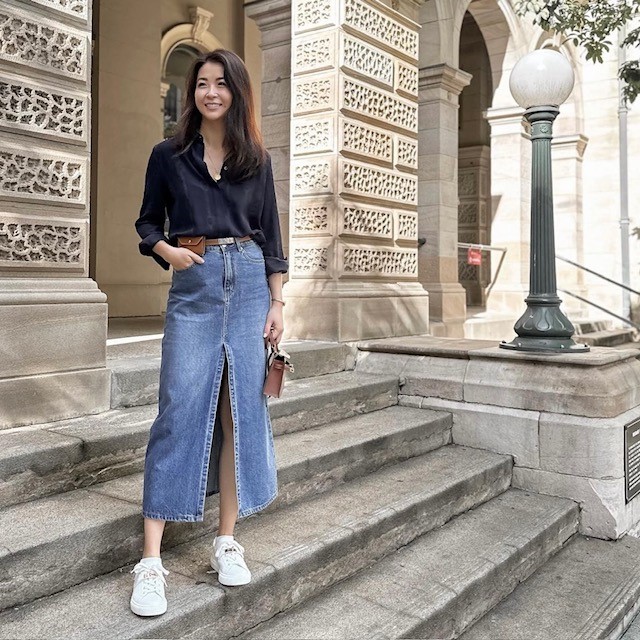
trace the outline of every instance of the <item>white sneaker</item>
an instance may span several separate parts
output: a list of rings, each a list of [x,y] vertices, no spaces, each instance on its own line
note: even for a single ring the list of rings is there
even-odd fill
[[[166,582],[164,576],[170,573],[164,568],[160,560],[154,561],[143,559],[130,572],[135,574],[133,591],[130,602],[131,611],[140,616],[152,616],[164,614],[167,610],[167,601],[165,595]]]
[[[220,583],[226,586],[237,586],[248,584],[251,580],[251,574],[244,560],[244,548],[236,541],[232,539],[225,539],[222,541],[216,540],[214,543],[211,558],[211,566],[218,574],[218,579]]]

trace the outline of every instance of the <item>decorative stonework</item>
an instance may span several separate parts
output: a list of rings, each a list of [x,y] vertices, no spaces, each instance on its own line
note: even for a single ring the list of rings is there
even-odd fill
[[[292,0],[292,108],[291,147],[292,151],[290,237],[291,274],[287,286],[302,313],[299,323],[305,336],[311,326],[349,340],[369,332],[371,323],[344,322],[372,309],[369,300],[379,294],[388,308],[414,308],[421,295],[417,282],[418,254],[417,247],[418,73],[417,62],[419,26],[379,0],[329,0],[315,3],[307,0]],[[386,335],[406,321],[413,326],[409,313],[400,318],[393,311],[393,323],[381,318],[378,329]],[[427,318],[427,291],[420,302]]]
[[[62,92],[52,92],[29,85],[0,80],[0,124],[32,132],[51,134],[62,138],[82,141],[86,139],[86,130],[88,110],[86,98],[73,96]]]
[[[295,45],[293,59],[294,73],[299,74],[318,71],[330,68],[333,64],[334,39],[334,34],[327,34],[311,39],[307,39],[300,42]]]
[[[345,24],[365,36],[373,39],[393,50],[395,54],[408,57],[416,62],[418,58],[418,52],[419,40],[417,31],[409,28],[373,7],[369,5],[363,0],[344,0],[344,16]]]
[[[357,235],[393,238],[393,216],[392,212],[372,208],[349,206],[345,206],[344,211],[344,221],[343,226],[344,232]]]
[[[333,135],[333,129],[330,120],[325,119],[314,121],[302,121],[294,125],[294,133],[293,137],[294,149],[294,153],[298,154],[328,152],[332,151]]]
[[[294,233],[319,233],[328,231],[329,221],[329,213],[328,206],[322,205],[306,205],[298,204],[293,211],[293,227]]]
[[[342,42],[342,62],[343,66],[369,78],[386,85],[389,89],[393,89],[393,82],[394,62],[391,56],[370,46],[352,37],[344,35]]]
[[[343,162],[343,184],[345,192],[352,193],[358,196],[378,198],[382,200],[403,203],[409,205],[417,205],[417,177],[405,175],[396,172],[379,169],[349,162]]]
[[[47,157],[39,157],[30,154],[0,150],[0,193],[17,198],[41,199],[49,202],[62,204],[67,203],[84,204],[85,196],[85,180],[86,166],[84,162],[66,159]]]
[[[398,62],[397,67],[397,88],[398,92],[404,94],[410,98],[418,96],[419,82],[419,74],[416,66],[410,66],[401,62]]]
[[[85,20],[88,18],[88,4],[87,0],[31,0],[31,1],[47,7],[55,9],[65,14]]]
[[[396,146],[397,154],[395,163],[397,167],[399,167],[411,170],[417,170],[418,166],[418,145],[417,140],[398,137]]]
[[[343,272],[348,275],[373,275],[403,277],[412,277],[417,275],[417,250],[374,249],[345,247],[343,253]]]
[[[332,24],[333,20],[333,6],[335,3],[331,0],[298,0],[295,5],[296,9],[294,13],[294,23],[296,32],[318,28]]]
[[[331,109],[333,105],[334,86],[331,78],[324,78],[324,79],[308,81],[298,83],[294,86],[295,98],[295,103],[294,114],[302,114]]]
[[[342,150],[363,156],[365,160],[373,158],[391,164],[393,160],[393,138],[390,133],[348,120],[342,120]]]
[[[465,204],[460,204],[458,211],[458,221],[460,225],[477,225],[478,221],[478,204],[474,203],[467,203]]]
[[[411,132],[417,131],[418,104],[404,100],[389,93],[348,78],[343,77],[342,108],[357,115],[376,119],[386,126],[391,126]]]
[[[396,238],[399,240],[417,240],[417,216],[413,214],[401,212],[397,216],[397,221]]]
[[[330,185],[330,164],[327,160],[317,162],[307,162],[299,163],[294,166],[293,185],[293,192],[300,195],[307,194],[328,193]]]
[[[458,265],[458,277],[460,282],[473,282],[478,280],[479,271],[479,267],[476,265],[472,265],[468,264],[467,258],[465,252],[464,258],[460,259]]]
[[[475,172],[467,172],[459,171],[458,190],[459,196],[475,196],[478,192],[477,176]]]
[[[87,71],[87,45],[88,39],[80,34],[61,28],[54,23],[43,18],[33,19],[16,10],[9,11],[6,7],[0,11],[0,59],[18,63],[81,80],[85,80]]]
[[[191,36],[193,41],[201,45],[206,45],[206,35],[208,31],[210,23],[214,16],[212,12],[206,10],[200,7],[189,7],[189,14],[192,25],[192,31]]]
[[[307,274],[311,275],[315,272],[326,272],[328,261],[328,249],[325,247],[296,247],[294,251],[293,269],[296,273],[303,274]]]
[[[5,222],[0,219],[0,260],[21,263],[51,263],[55,265],[80,265],[83,259],[84,250],[82,229],[80,226],[48,224],[28,224],[17,222]]]

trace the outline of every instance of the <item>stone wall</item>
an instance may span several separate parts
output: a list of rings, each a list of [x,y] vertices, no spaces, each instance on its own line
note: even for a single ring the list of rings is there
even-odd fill
[[[0,240],[0,377],[0,428],[60,418],[103,410],[108,407],[109,377],[105,365],[106,310],[105,297],[88,277],[91,113],[91,0],[35,0],[28,2],[0,2]]]

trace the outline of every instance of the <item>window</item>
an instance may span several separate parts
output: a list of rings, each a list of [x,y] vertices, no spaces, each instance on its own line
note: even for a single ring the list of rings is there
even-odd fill
[[[195,58],[199,55],[199,51],[194,48],[184,44],[179,44],[170,54],[166,66],[166,73],[164,82],[169,85],[164,101],[164,138],[171,137],[175,133],[178,121],[182,112],[186,78],[189,70]]]

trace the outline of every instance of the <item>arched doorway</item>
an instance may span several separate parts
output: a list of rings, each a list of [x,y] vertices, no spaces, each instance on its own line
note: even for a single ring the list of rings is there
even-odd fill
[[[182,110],[184,92],[187,75],[192,64],[199,54],[198,50],[189,44],[181,43],[172,50],[167,59],[163,83],[164,105],[164,138],[174,135]]]
[[[459,121],[458,190],[459,197],[458,216],[458,242],[464,244],[489,245],[491,240],[491,204],[490,151],[491,133],[485,114],[492,102],[493,90],[490,61],[482,33],[472,15],[467,12],[463,20],[460,39],[460,68],[472,76],[471,82],[462,92],[460,99]],[[491,279],[491,253],[482,251],[482,264],[469,264],[466,246],[459,249],[458,269],[459,281],[465,289],[467,307],[484,307],[486,302],[486,289]]]

